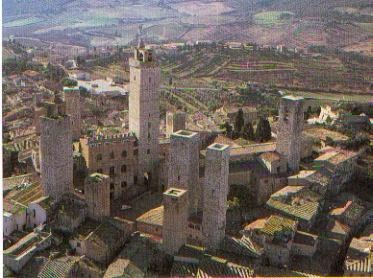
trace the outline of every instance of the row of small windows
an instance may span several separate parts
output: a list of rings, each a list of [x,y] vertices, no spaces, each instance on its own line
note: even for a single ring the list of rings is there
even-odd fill
[[[123,189],[127,187],[127,183],[126,181],[122,181],[121,184],[121,188]],[[110,189],[113,190],[114,190],[115,183],[114,185],[114,183],[110,183]],[[134,184],[137,184],[137,176],[134,176]]]
[[[97,154],[96,159],[97,161],[101,161],[103,158],[102,154]],[[123,151],[121,155],[123,157],[127,157],[128,154],[127,151]],[[110,154],[110,158],[113,159],[115,158],[115,156],[114,152],[111,152]],[[138,151],[136,148],[133,152],[133,155],[138,155]]]
[[[115,167],[113,166],[109,168],[109,174],[110,176],[114,176],[115,174]],[[121,168],[121,172],[124,173],[127,171],[127,167],[126,165],[122,165]],[[102,168],[100,168],[95,172],[103,174],[103,172]]]

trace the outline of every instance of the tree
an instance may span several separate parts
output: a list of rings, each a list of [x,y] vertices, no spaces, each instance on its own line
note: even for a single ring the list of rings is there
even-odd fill
[[[240,133],[244,124],[243,110],[240,108],[236,116],[235,122],[234,124],[234,128],[236,132]]]
[[[243,133],[243,138],[246,140],[255,140],[254,130],[252,125],[251,122],[249,122],[244,126]]]
[[[271,128],[268,120],[264,118],[260,118],[257,126],[255,136],[257,141],[258,140],[260,142],[265,142],[271,139]]]
[[[68,78],[64,78],[62,81],[62,85],[68,87],[74,87],[78,85],[77,81],[75,80],[70,79]]]
[[[229,137],[233,136],[232,135],[233,129],[231,125],[227,122],[225,122],[222,126],[223,129],[225,129],[225,135]]]

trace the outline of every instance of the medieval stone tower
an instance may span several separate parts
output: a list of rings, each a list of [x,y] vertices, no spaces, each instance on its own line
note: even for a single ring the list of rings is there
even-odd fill
[[[154,62],[154,58],[151,50],[145,49],[142,43],[135,49],[134,58],[129,59],[130,71],[130,85],[129,108],[129,130],[134,133],[138,139],[139,176],[140,183],[148,184],[154,188],[158,187],[157,176],[157,167],[159,159],[159,126],[160,122],[159,107],[159,94],[160,70],[159,66]]]
[[[188,213],[188,192],[182,189],[171,187],[163,193],[164,216],[163,221],[162,231],[163,243],[163,248],[165,252],[172,255],[178,252],[179,249],[186,243],[187,237]]]
[[[301,97],[290,96],[286,96],[281,99],[279,114],[279,121],[278,130],[276,151],[281,155],[287,160],[288,170],[295,172],[299,171],[299,166],[301,154],[301,135],[303,128],[304,121],[303,100],[305,100]]]
[[[177,111],[175,112],[167,112],[166,119],[166,133],[168,137],[173,133],[179,130],[185,130],[186,128],[186,113],[181,111]]]
[[[202,230],[206,246],[212,249],[217,249],[224,238],[225,234],[226,222],[227,198],[229,189],[228,185],[229,167],[229,160],[230,152],[229,145],[219,144],[211,144],[207,149],[205,163],[205,181],[203,191],[203,207]]]
[[[184,130],[179,130],[171,135],[170,140],[169,159],[168,182],[169,187],[175,187],[188,190],[189,198],[190,213],[196,212],[200,206],[201,198],[201,190],[199,184],[199,137],[198,133]]]
[[[88,208],[88,216],[93,219],[98,221],[102,220],[106,216],[110,216],[110,180],[109,176],[97,173],[94,173],[87,177],[85,181],[84,190],[84,194],[85,198]]]
[[[72,123],[72,126],[73,140],[79,140],[81,133],[81,121],[80,100],[80,92],[79,88],[75,87],[75,88],[64,87],[63,91],[64,93],[64,100],[66,104],[66,114],[70,115]]]
[[[41,117],[40,128],[40,144],[39,148],[40,156],[41,182],[44,193],[44,195],[48,195],[58,201],[64,193],[72,192],[73,188],[73,156],[72,137],[71,120],[69,116],[56,113],[57,114],[48,114],[45,117]]]

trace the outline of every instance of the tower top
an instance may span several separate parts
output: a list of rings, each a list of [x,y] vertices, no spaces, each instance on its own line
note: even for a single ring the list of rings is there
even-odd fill
[[[145,46],[144,42],[142,38],[140,38],[138,42],[137,48],[140,49],[144,49],[145,47]]]

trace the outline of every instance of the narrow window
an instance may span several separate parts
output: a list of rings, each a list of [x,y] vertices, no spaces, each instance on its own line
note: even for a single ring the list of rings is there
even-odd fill
[[[127,171],[126,165],[122,165],[121,168],[121,172],[123,173]]]
[[[114,176],[115,172],[115,168],[113,165],[111,168],[110,166],[109,174],[110,176]]]

